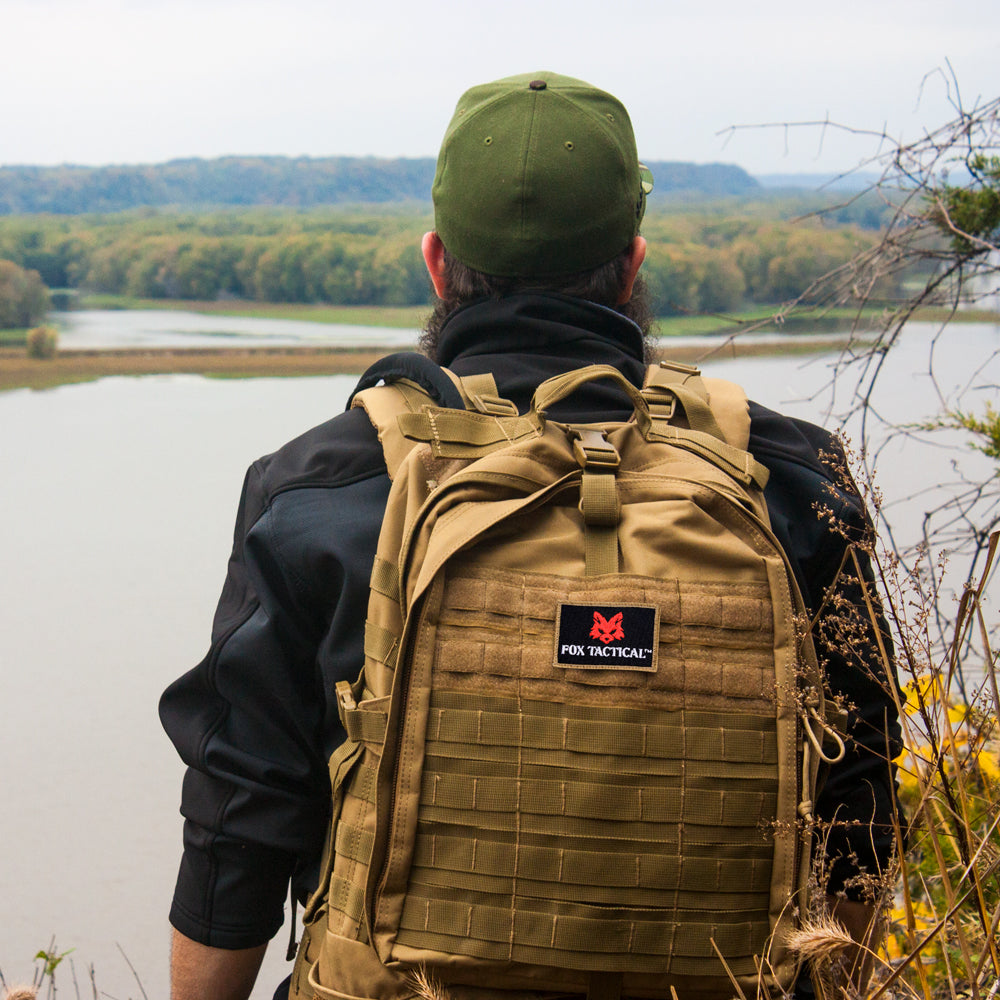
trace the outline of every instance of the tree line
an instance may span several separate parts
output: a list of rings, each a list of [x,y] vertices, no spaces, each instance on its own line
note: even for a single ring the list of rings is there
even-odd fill
[[[265,302],[322,303],[353,305],[419,305],[429,301],[429,287],[419,249],[420,235],[434,224],[428,210],[370,206],[363,210],[222,210],[204,213],[147,210],[92,216],[0,216],[0,257],[38,274],[45,286],[152,299],[213,300],[231,298]],[[651,246],[644,269],[656,315],[731,311],[752,303],[778,303],[801,295],[813,281],[875,242],[878,233],[853,222],[840,222],[826,216],[790,221],[774,209],[738,212],[727,210],[649,211],[642,230]]]
[[[50,167],[28,166],[0,166],[0,215],[35,213],[75,214],[119,211],[142,207],[283,205],[303,208],[324,205],[407,203],[429,203],[436,163],[433,158],[230,156],[211,159],[187,158],[159,164],[88,167],[72,165]],[[742,195],[758,190],[758,182],[738,166],[727,164],[698,164],[666,161],[648,163],[656,178],[655,198],[683,192],[703,196]]]

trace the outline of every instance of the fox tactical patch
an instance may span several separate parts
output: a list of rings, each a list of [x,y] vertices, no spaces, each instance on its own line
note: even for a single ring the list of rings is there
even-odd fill
[[[658,610],[653,606],[561,604],[556,631],[555,663],[560,666],[581,668],[655,671],[658,629]]]

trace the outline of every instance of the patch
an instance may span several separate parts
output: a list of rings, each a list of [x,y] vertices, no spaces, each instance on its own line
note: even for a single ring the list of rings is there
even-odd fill
[[[587,605],[561,604],[559,610],[556,634],[555,662],[557,666],[593,669],[637,670],[655,672],[658,646],[658,608],[651,606],[617,605]]]

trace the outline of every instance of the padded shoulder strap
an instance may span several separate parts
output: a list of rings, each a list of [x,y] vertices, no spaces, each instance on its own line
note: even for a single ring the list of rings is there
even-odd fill
[[[424,391],[431,402],[437,405],[451,408],[464,409],[466,404],[453,375],[424,355],[414,352],[399,352],[387,356],[374,363],[361,377],[347,404],[347,409],[353,407],[355,395],[382,382],[388,385],[403,380],[413,383]]]
[[[516,418],[519,412],[512,403],[499,397],[494,378],[488,373],[460,377],[420,354],[402,351],[379,360],[364,373],[349,400],[347,408],[363,408],[378,433],[390,479],[394,479],[396,471],[421,438],[403,433],[403,416],[422,413],[427,406],[462,412],[450,415],[459,420],[469,411],[491,418],[491,423],[501,417]]]

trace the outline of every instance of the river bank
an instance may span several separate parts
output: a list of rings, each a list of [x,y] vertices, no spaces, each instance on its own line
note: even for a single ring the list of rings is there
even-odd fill
[[[0,347],[0,391],[21,388],[44,389],[66,384],[87,382],[106,377],[164,374],[194,374],[212,377],[241,378],[314,376],[340,374],[359,375],[378,359],[401,348],[397,346],[377,347],[251,347],[62,350],[50,359],[31,358],[20,347]],[[718,344],[664,343],[659,351],[661,357],[688,363],[714,358],[740,358],[814,353],[839,349],[847,343],[844,337],[815,337],[807,341],[752,343],[720,340]]]

